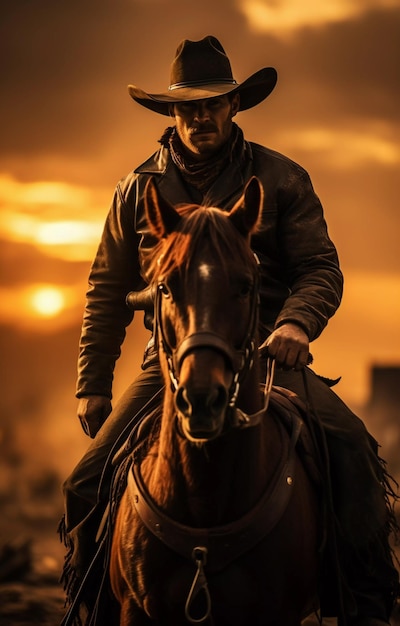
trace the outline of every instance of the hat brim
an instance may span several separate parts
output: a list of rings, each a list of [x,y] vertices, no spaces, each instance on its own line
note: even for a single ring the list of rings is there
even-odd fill
[[[207,85],[184,87],[176,88],[165,93],[155,94],[150,94],[146,92],[134,85],[129,85],[128,90],[131,97],[139,104],[155,112],[169,116],[170,114],[170,106],[180,102],[206,99],[234,93],[240,93],[240,102],[239,111],[247,110],[255,106],[268,97],[275,87],[277,80],[277,73],[275,69],[271,67],[267,67],[260,70],[251,76],[241,84],[217,83],[212,83]]]

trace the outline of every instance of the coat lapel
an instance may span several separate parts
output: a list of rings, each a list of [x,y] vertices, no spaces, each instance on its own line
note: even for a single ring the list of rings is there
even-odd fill
[[[251,147],[246,143],[246,151],[247,157],[244,167],[236,161],[226,168],[212,185],[204,198],[197,190],[184,182],[177,168],[172,161],[166,148],[160,150],[158,154],[144,163],[136,169],[134,173],[152,175],[156,176],[156,183],[162,195],[173,205],[188,203],[204,204],[208,206],[217,206],[223,209],[230,209],[243,191],[244,185],[251,175]]]

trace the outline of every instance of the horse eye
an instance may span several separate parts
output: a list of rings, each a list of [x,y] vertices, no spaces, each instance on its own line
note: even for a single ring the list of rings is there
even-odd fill
[[[244,282],[240,287],[240,288],[238,291],[238,295],[243,298],[248,296],[252,291],[252,288],[253,286],[251,282]]]
[[[164,283],[160,283],[158,286],[158,288],[163,295],[165,296],[163,297],[170,298],[171,296],[171,294],[166,284]]]

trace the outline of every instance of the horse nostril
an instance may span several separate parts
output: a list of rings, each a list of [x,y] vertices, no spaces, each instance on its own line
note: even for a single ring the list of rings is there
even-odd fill
[[[220,385],[214,389],[213,393],[211,393],[209,397],[208,406],[210,410],[212,415],[218,415],[224,411],[227,405],[228,401],[228,395],[227,391],[225,387]]]
[[[228,401],[228,392],[222,384],[214,387],[210,390],[198,392],[191,390],[184,386],[179,387],[175,395],[175,406],[179,413],[186,417],[218,417],[225,411]]]
[[[190,416],[191,412],[191,404],[188,398],[187,391],[185,387],[179,387],[175,395],[175,405],[177,409],[180,413],[186,417]]]

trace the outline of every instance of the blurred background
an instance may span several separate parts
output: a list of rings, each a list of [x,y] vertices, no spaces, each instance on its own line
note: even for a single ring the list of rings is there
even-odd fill
[[[0,322],[2,386],[0,424],[0,483],[1,521],[0,583],[25,578],[31,589],[2,586],[0,623],[56,623],[50,611],[59,610],[60,598],[55,585],[63,555],[55,531],[62,512],[61,483],[89,445],[76,417],[75,382],[77,349],[88,274],[116,183],[158,148],[157,141],[170,121],[135,104],[127,93],[129,82],[151,92],[165,91],[169,83],[169,70],[178,43],[185,38],[196,40],[210,34],[220,39],[231,61],[235,78],[239,83],[263,66],[278,68],[278,87],[263,104],[235,118],[248,139],[282,152],[306,168],[323,203],[331,237],[337,245],[345,278],[343,305],[322,336],[312,346],[315,370],[326,377],[343,377],[335,390],[365,421],[380,443],[391,474],[400,479],[400,420],[398,414],[400,387],[400,275],[398,194],[400,153],[399,135],[400,127],[400,0],[256,0],[115,0],[13,1],[0,8],[1,126],[0,157]],[[138,315],[129,331],[116,372],[114,394],[116,400],[138,370],[147,336]],[[46,603],[37,593],[38,580],[48,585]]]

